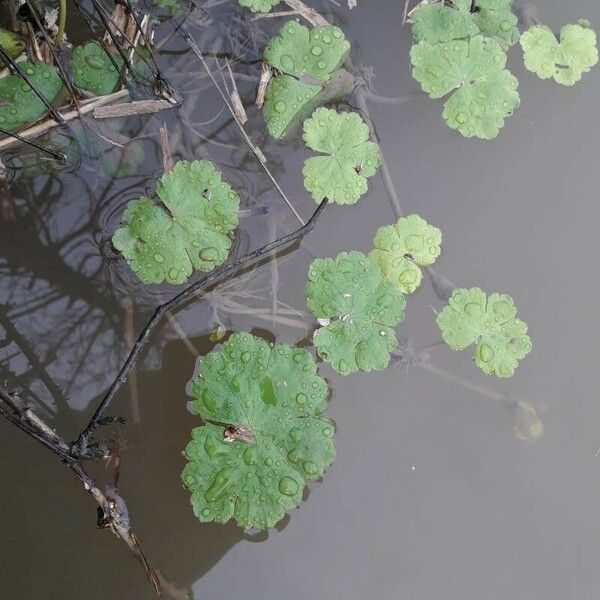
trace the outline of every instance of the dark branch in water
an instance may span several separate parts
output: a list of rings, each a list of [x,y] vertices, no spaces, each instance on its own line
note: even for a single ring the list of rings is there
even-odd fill
[[[98,504],[98,526],[109,529],[119,537],[130,549],[144,568],[147,576],[159,595],[161,587],[158,575],[148,562],[130,525],[127,507],[123,498],[113,489],[102,491],[98,485],[86,471],[79,460],[72,454],[68,443],[62,438],[42,419],[26,406],[19,397],[9,392],[4,386],[0,385],[0,407],[0,415],[37,441],[63,460],[81,483],[85,491],[91,495]]]
[[[153,315],[142,331],[119,372],[85,428],[70,450],[79,457],[88,457],[91,447],[95,453],[98,448],[94,445],[90,446],[91,439],[107,408],[137,362],[143,349],[147,343],[150,336],[165,315],[165,314],[186,302],[195,294],[221,281],[235,272],[245,268],[258,259],[302,237],[313,229],[316,222],[329,200],[324,199],[306,224],[292,232],[272,242],[233,261],[226,263],[190,285],[170,300],[158,307]]]

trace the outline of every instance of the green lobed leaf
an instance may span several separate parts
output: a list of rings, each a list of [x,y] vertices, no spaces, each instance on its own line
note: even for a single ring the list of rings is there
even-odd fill
[[[421,284],[423,275],[419,267],[433,264],[439,255],[442,236],[441,231],[436,227],[430,225],[418,215],[414,214],[398,219],[394,225],[390,225],[379,228],[374,238],[374,248],[368,256],[379,266],[385,280],[393,283],[402,294],[409,294],[415,292]]]
[[[208,160],[192,161],[178,161],[173,170],[163,174],[156,187],[158,202],[144,196],[129,202],[122,216],[122,226],[113,234],[112,242],[115,248],[122,253],[140,280],[146,284],[167,282],[174,284],[184,283],[194,270],[209,271],[226,260],[231,244],[230,232],[237,226],[238,220],[239,197],[229,184],[222,180],[220,174]]]
[[[479,30],[472,18],[470,11],[470,2],[457,3],[454,7],[443,4],[422,4],[411,13],[412,27],[412,35],[417,42],[425,40],[433,44],[472,36],[478,34]]]
[[[321,85],[309,85],[302,83],[290,75],[279,75],[271,79],[267,87],[263,112],[269,134],[275,138],[281,138],[297,120],[299,115],[303,110],[321,91]]]
[[[325,380],[317,375],[315,361],[306,350],[282,345],[273,345],[248,333],[236,333],[217,351],[211,352],[201,360],[199,374],[191,383],[192,409],[207,423],[192,431],[192,440],[185,449],[188,462],[182,473],[182,481],[192,493],[190,502],[199,521],[224,523],[233,518],[240,527],[265,529],[273,526],[284,517],[285,511],[299,506],[306,481],[319,479],[336,455],[333,441],[334,423],[321,413],[325,409],[328,390]]]
[[[119,73],[108,54],[99,43],[92,41],[74,49],[71,59],[71,67],[73,75],[73,83],[78,88],[99,96],[111,93],[119,83]],[[117,54],[113,54],[113,59],[119,68],[123,62],[122,58]]]
[[[329,81],[333,72],[345,61],[350,49],[350,45],[339,28],[332,26],[316,27],[311,30],[292,20],[284,24],[279,34],[270,40],[263,56],[270,66],[281,73],[273,78],[267,87],[263,112],[269,133],[274,137],[278,138],[284,135],[322,90],[323,84]]]
[[[488,296],[478,288],[454,290],[448,304],[437,316],[437,323],[441,330],[444,341],[454,350],[462,350],[472,344],[476,344],[473,356],[475,363],[483,372],[501,377],[512,377],[519,361],[524,358],[532,349],[531,341],[527,333],[527,325],[516,317],[517,312],[512,298],[505,294],[494,293]]]
[[[519,42],[520,34],[518,27],[518,17],[511,11],[510,6],[505,9],[496,9],[482,8],[478,11],[472,14],[472,18],[478,29],[484,36],[493,37],[502,47],[505,50]]]
[[[17,129],[36,120],[47,112],[47,107],[28,84],[18,75],[8,75],[0,80],[0,127],[9,130]],[[54,68],[42,62],[20,62],[19,66],[40,93],[52,104],[62,89],[62,82]]]
[[[503,2],[480,0],[475,3],[473,12],[471,12],[471,2],[467,0],[458,0],[452,4],[440,2],[422,4],[411,13],[412,29],[413,36],[416,42],[425,40],[433,44],[472,37],[480,33],[485,36],[492,37],[505,49],[513,45],[519,40],[518,19],[511,9],[512,2]]]
[[[384,369],[388,365],[390,353],[398,344],[393,328],[404,320],[405,299],[391,282],[384,281],[377,265],[359,251],[339,253],[335,260],[330,258],[313,260],[309,269],[309,280],[306,286],[307,304],[312,313],[320,320],[327,319],[329,323],[317,329],[313,338],[315,346],[320,357],[331,364],[338,373],[345,375],[361,370],[367,371]]]
[[[326,197],[332,202],[340,204],[354,204],[368,189],[367,179],[373,176],[380,164],[380,156],[377,144],[369,140],[369,131],[367,126],[358,114],[349,112],[340,112],[322,107],[315,110],[312,116],[304,122],[304,130],[303,139],[309,148],[324,155],[307,158],[304,163],[303,171],[305,188],[309,191],[316,202],[320,202]]]
[[[520,40],[524,53],[524,63],[526,68],[542,79],[554,78],[557,83],[568,86],[573,85],[598,62],[598,51],[596,45],[596,34],[586,21],[581,21],[575,24],[569,24],[562,27],[559,42],[551,29],[544,25],[533,26],[522,35]]]
[[[474,136],[485,139],[491,139],[497,136],[507,116],[511,115],[520,103],[517,79],[505,68],[506,56],[499,43],[492,39],[478,35],[467,40],[458,40],[433,44],[423,41],[413,46],[410,54],[413,67],[413,77],[420,83],[423,90],[429,94],[431,98],[439,98],[453,92],[444,105],[443,116],[449,126],[457,130],[466,137]]]
[[[270,12],[273,7],[279,3],[279,0],[238,0],[240,6],[248,8],[253,12],[259,12],[266,13]]]

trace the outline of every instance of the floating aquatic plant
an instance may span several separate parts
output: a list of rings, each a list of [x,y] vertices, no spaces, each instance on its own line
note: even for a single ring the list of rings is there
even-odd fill
[[[569,24],[562,27],[559,42],[551,29],[544,25],[537,25],[532,27],[522,35],[520,40],[524,53],[524,63],[526,68],[543,79],[553,78],[557,83],[567,86],[571,86],[581,79],[583,73],[588,72],[598,61],[598,51],[596,45],[596,33],[590,26],[589,21],[581,20],[574,24]]]
[[[113,61],[120,67],[123,61],[119,55],[113,55],[112,59],[99,43],[92,41],[74,49],[71,60],[71,67],[73,75],[73,82],[76,87],[96,95],[104,95],[113,91],[119,82],[119,73]]]
[[[338,373],[345,375],[361,370],[366,371],[385,369],[389,361],[390,353],[398,344],[393,327],[404,320],[405,299],[391,282],[384,281],[377,265],[359,251],[341,252],[335,259],[327,258],[314,260],[309,267],[309,280],[306,287],[307,305],[322,325],[314,333],[313,341],[320,357],[331,364]]]
[[[462,350],[473,344],[477,344],[473,356],[476,365],[487,374],[493,374],[499,377],[512,377],[519,361],[531,351],[532,345],[527,332],[527,325],[516,317],[517,310],[510,295],[494,293],[488,296],[479,288],[455,290],[446,307],[437,315],[437,323],[441,330],[444,341],[454,350]]]
[[[340,112],[322,107],[315,110],[311,117],[305,121],[303,139],[309,148],[324,155],[305,159],[303,170],[305,188],[309,191],[315,201],[320,202],[326,197],[332,202],[340,204],[354,204],[368,190],[367,179],[374,175],[380,163],[380,156],[377,144],[369,140],[369,131],[367,126],[358,114],[349,112]]]
[[[206,424],[193,430],[192,439],[186,449],[187,464],[182,473],[183,484],[192,492],[191,501],[194,512],[200,521],[224,523],[233,518],[241,527],[266,529],[273,526],[284,517],[285,512],[299,505],[306,481],[319,479],[336,454],[333,441],[334,423],[321,413],[325,410],[328,388],[325,380],[317,375],[314,359],[306,350],[282,345],[273,345],[246,333],[235,333],[221,348],[201,359],[198,377],[192,381],[193,411],[202,417]]]
[[[237,226],[238,220],[239,197],[229,184],[222,180],[220,174],[208,160],[192,161],[179,161],[172,170],[162,175],[157,185],[157,201],[144,196],[129,202],[122,216],[122,226],[113,234],[112,242],[115,248],[122,253],[140,280],[145,283],[160,283],[164,281],[174,284],[184,283],[194,270],[209,271],[226,260],[231,244],[230,232]]]
[[[468,137],[474,136],[486,139],[491,139],[497,136],[507,116],[511,115],[520,103],[517,80],[505,67],[506,55],[496,40],[479,35],[465,40],[457,40],[432,44],[427,41],[422,41],[413,46],[410,53],[414,77],[431,98],[441,98],[452,92],[444,105],[443,116],[448,125]]]
[[[26,48],[26,44],[23,38],[18,34],[3,27],[0,27],[0,48],[13,59],[20,55]],[[0,57],[0,63],[4,62]]]
[[[478,0],[473,4],[471,0],[455,0],[451,5],[443,2],[423,3],[411,12],[412,30],[413,36],[416,41],[427,41],[433,44],[452,40],[468,38],[481,33],[486,36],[495,38],[505,50],[519,41],[519,32],[517,26],[518,19],[511,9],[512,0],[505,2],[496,2],[488,0]]]
[[[317,27],[311,30],[295,21],[288,21],[281,29],[279,35],[270,40],[264,54],[265,59],[269,65],[281,73],[272,78],[267,88],[263,113],[269,133],[276,138],[282,137],[323,89],[323,84],[329,81],[333,72],[343,63],[350,50],[350,45],[339,28],[332,26]]]
[[[0,125],[3,129],[12,130],[35,121],[47,112],[47,107],[24,79],[16,74],[0,78]],[[55,100],[62,88],[62,82],[54,68],[42,62],[20,62],[19,67],[40,93],[51,103]]]
[[[247,8],[252,12],[261,12],[265,13],[269,12],[273,7],[279,3],[279,0],[238,0],[240,6]]]
[[[433,264],[439,255],[442,236],[440,229],[429,224],[419,216],[414,214],[398,219],[395,224],[379,228],[374,238],[374,247],[369,256],[379,267],[385,279],[393,283],[404,294],[413,293],[420,285],[423,275],[419,266],[425,266]]]

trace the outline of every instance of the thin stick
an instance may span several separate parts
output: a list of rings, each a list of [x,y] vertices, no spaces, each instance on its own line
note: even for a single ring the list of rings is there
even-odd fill
[[[313,26],[326,26],[331,24],[326,19],[315,10],[307,6],[300,0],[284,0],[285,4],[304,18]]]
[[[165,314],[175,309],[190,299],[198,292],[221,281],[233,273],[246,267],[260,258],[299,239],[311,231],[328,202],[325,198],[317,208],[307,223],[298,229],[270,243],[235,260],[225,264],[206,275],[187,287],[171,299],[158,307],[153,315],[142,331],[115,379],[76,442],[73,449],[78,454],[85,456],[90,439],[111,402],[123,383],[126,381],[131,370],[136,364],[150,336],[162,319]]]
[[[266,165],[265,157],[261,151],[253,143],[242,124],[237,117],[234,110],[227,97],[217,82],[202,53],[185,28],[181,27],[180,31],[188,45],[202,63],[209,77],[218,91],[240,130],[246,142],[259,161],[264,170],[271,180],[290,210],[303,226],[305,222],[291,203],[282,189]]]
[[[51,156],[57,160],[61,161],[65,161],[65,156],[44,147],[32,141],[27,140],[22,137],[18,134],[4,129],[0,127],[0,133],[7,136],[14,138],[14,139],[33,147]]]
[[[72,110],[62,114],[63,118],[65,122],[75,119],[84,114],[90,113],[97,107],[122,98],[129,94],[128,90],[124,89],[95,99],[87,104],[82,104],[80,110]],[[54,128],[59,124],[51,120],[47,120],[39,124],[31,127],[20,133],[20,138],[35,138]],[[0,150],[16,145],[16,142],[21,141],[10,137],[0,141]]]
[[[139,424],[141,421],[139,402],[137,369],[133,368],[131,372],[128,382],[130,393],[130,397],[131,417],[134,424]],[[125,341],[128,346],[134,345],[135,323],[135,305],[133,296],[131,294],[126,297],[125,312]]]

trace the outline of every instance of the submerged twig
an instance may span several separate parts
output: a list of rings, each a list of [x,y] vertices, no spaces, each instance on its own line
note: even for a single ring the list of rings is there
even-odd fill
[[[152,100],[142,100],[124,103],[108,106],[95,107],[93,111],[93,117],[97,119],[111,118],[155,113],[166,109],[176,107],[173,103],[165,99],[156,99]]]

